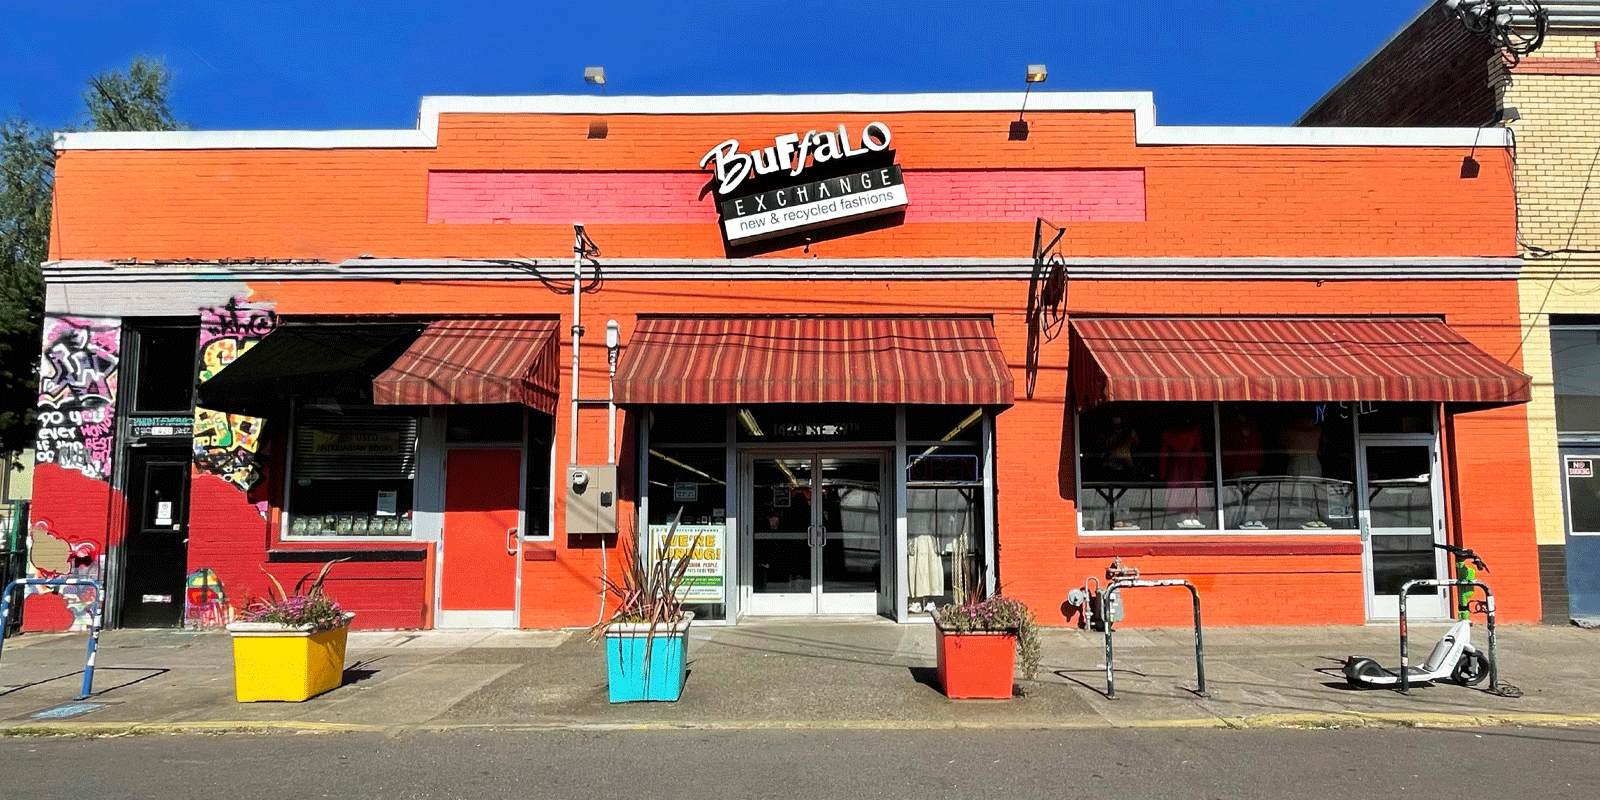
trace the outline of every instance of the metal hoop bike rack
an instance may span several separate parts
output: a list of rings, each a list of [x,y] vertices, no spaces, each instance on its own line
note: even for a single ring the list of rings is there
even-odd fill
[[[25,586],[92,586],[95,590],[92,619],[83,678],[80,695],[73,699],[82,700],[91,696],[98,639],[102,628],[104,601],[104,588],[101,582],[93,579],[68,577],[70,578],[19,578],[8,583],[0,597],[0,621],[6,618],[15,589]],[[0,654],[3,654],[4,637],[0,635]]]
[[[1486,623],[1490,677],[1489,691],[1497,694],[1501,692],[1498,674],[1495,605],[1491,590],[1486,583],[1475,580],[1414,579],[1402,584],[1399,595],[1400,673],[1399,693],[1410,695],[1410,686],[1407,599],[1412,587],[1454,587],[1458,589],[1481,588],[1485,596]]]
[[[1193,598],[1194,630],[1194,639],[1198,685],[1197,692],[1201,697],[1207,697],[1204,663],[1200,600],[1196,587],[1189,581],[1182,579],[1147,580],[1134,578],[1118,578],[1109,582],[1099,598],[1101,618],[1104,622],[1105,661],[1108,699],[1115,699],[1113,624],[1110,617],[1112,599],[1122,588],[1137,587],[1157,587],[1180,586],[1187,588]]]

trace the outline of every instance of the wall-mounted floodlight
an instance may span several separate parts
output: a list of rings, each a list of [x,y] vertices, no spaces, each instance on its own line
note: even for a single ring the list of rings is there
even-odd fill
[[[1497,113],[1496,118],[1498,122],[1507,123],[1520,120],[1520,113],[1516,107],[1503,107]]]
[[[595,84],[603,86],[606,84],[605,68],[601,66],[589,66],[584,69],[583,77],[586,83]]]
[[[1026,88],[1019,114],[1019,118],[1011,123],[1008,130],[1008,141],[1026,141],[1029,134],[1029,126],[1024,117],[1027,99],[1033,84],[1044,82],[1047,78],[1047,70],[1045,64],[1031,64],[1026,66],[1025,75]]]

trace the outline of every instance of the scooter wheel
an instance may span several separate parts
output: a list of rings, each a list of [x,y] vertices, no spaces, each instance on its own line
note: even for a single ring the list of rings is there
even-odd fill
[[[1344,669],[1348,684],[1353,688],[1372,688],[1375,684],[1371,681],[1390,674],[1378,662],[1369,658],[1352,658],[1346,665]]]
[[[1489,663],[1487,658],[1481,651],[1471,653],[1463,653],[1451,675],[1452,680],[1460,685],[1469,687],[1476,686],[1483,682],[1489,676]]]

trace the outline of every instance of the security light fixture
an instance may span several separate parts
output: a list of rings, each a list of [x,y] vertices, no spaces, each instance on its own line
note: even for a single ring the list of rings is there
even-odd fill
[[[1507,123],[1520,120],[1520,113],[1516,107],[1504,107],[1497,111],[1496,118],[1496,122]]]
[[[606,82],[605,68],[601,66],[590,66],[585,68],[583,75],[585,82],[604,86]]]
[[[1008,141],[1026,141],[1029,134],[1029,126],[1025,119],[1025,111],[1027,99],[1033,84],[1045,82],[1047,75],[1046,64],[1031,64],[1026,66],[1025,75],[1025,81],[1026,87],[1019,114],[1018,120],[1012,122],[1008,129]]]

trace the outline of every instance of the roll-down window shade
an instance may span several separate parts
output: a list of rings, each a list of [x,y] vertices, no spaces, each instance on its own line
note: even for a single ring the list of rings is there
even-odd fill
[[[410,479],[414,477],[416,455],[417,421],[414,417],[388,414],[318,414],[302,412],[297,420],[293,464],[294,479]]]

